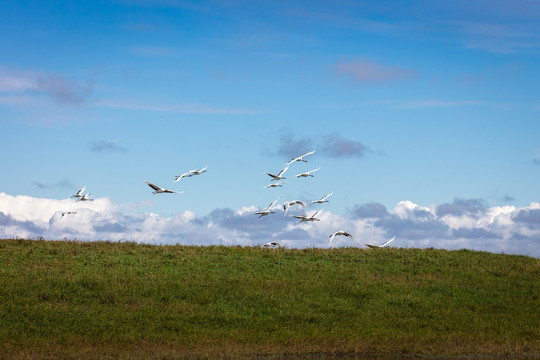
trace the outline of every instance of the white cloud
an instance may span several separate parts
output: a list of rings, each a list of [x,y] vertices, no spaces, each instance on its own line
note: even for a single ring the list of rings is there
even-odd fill
[[[333,246],[362,246],[366,243],[381,243],[396,234],[396,239],[391,245],[399,247],[430,247],[450,249],[469,249],[530,255],[540,257],[540,203],[533,203],[523,207],[506,206],[498,207],[487,207],[477,200],[456,199],[453,203],[426,207],[407,201],[399,202],[392,210],[387,210],[382,204],[372,203],[355,206],[349,214],[342,216],[325,210],[319,214],[320,222],[300,223],[290,216],[282,216],[280,212],[261,218],[250,214],[253,208],[235,210],[224,208],[214,210],[206,216],[196,216],[191,210],[165,217],[150,213],[125,213],[122,206],[116,205],[106,198],[84,203],[69,199],[60,200],[8,195],[0,192],[0,238],[10,238],[14,237],[55,239],[129,241],[154,244],[225,245],[257,246],[270,241],[276,241],[289,248],[327,248],[329,235],[338,230],[344,230],[353,234],[354,239],[339,237],[334,239]],[[61,215],[65,211],[75,211],[78,213]],[[309,212],[318,209],[315,204]]]
[[[80,202],[73,199],[63,199],[59,200],[55,199],[37,198],[23,195],[13,196],[1,192],[0,195],[0,212],[9,215],[18,221],[47,222],[51,219],[56,212],[63,211],[76,211],[82,209],[89,209],[99,213],[108,212],[117,210],[117,205],[113,204],[108,198],[99,198],[92,201]]]

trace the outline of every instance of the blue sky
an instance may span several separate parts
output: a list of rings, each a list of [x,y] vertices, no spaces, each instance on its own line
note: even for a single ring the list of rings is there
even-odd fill
[[[349,224],[358,235],[353,246],[397,235],[396,246],[461,247],[539,255],[540,229],[540,119],[540,2],[536,1],[385,1],[270,1],[95,1],[83,3],[3,1],[0,25],[0,122],[2,162],[0,222],[2,236],[42,236],[87,239],[116,239],[142,241],[142,224],[155,215],[168,222],[180,221],[177,228],[154,230],[153,243],[193,242],[180,224],[193,226],[193,232],[214,227],[202,243],[257,244],[265,240],[281,240],[291,247],[324,246],[327,234]],[[315,200],[330,192],[335,192],[324,208],[328,218],[325,224],[297,224],[279,214],[258,219],[247,213],[278,200]],[[72,206],[90,211],[76,221],[97,221],[86,232],[74,226],[54,227],[58,212]],[[279,172],[287,160],[316,149],[307,162],[291,164],[284,188],[264,189],[270,179],[264,172]],[[63,202],[84,185],[96,200],[90,205]],[[208,165],[208,173],[172,183],[176,174]],[[185,193],[153,195],[145,181]],[[320,167],[314,178],[296,179],[294,174]],[[39,215],[25,207],[42,208],[35,204],[48,204]]]

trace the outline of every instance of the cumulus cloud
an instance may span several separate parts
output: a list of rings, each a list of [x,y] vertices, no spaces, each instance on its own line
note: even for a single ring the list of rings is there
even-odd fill
[[[389,214],[385,206],[379,203],[373,202],[353,206],[352,215],[357,218],[381,218],[385,217]]]
[[[280,212],[260,218],[249,213],[255,209],[245,208],[238,210],[219,208],[204,216],[196,216],[191,210],[165,217],[150,213],[126,213],[107,198],[99,198],[92,202],[82,203],[70,199],[60,200],[8,195],[0,192],[0,238],[20,237],[31,238],[126,241],[156,244],[213,245],[227,245],[258,246],[266,242],[275,241],[289,248],[327,248],[329,235],[338,230],[344,230],[353,234],[354,239],[336,237],[331,246],[362,246],[366,243],[382,243],[394,235],[396,239],[391,245],[399,247],[431,247],[449,249],[468,249],[515,254],[522,254],[540,257],[540,203],[533,203],[519,208],[512,206],[489,207],[478,199],[457,199],[450,203],[423,207],[410,201],[401,201],[390,210],[380,203],[357,204],[347,215],[338,215],[323,210],[318,216],[322,221],[310,223],[300,223],[290,216],[282,216]],[[316,204],[307,213],[320,209]],[[61,214],[66,211],[75,211],[76,214]]]
[[[448,203],[442,204],[437,207],[437,216],[454,215],[458,216],[465,214],[472,214],[480,212],[485,210],[486,206],[485,201],[481,199],[462,199],[458,198],[454,199],[453,203]]]
[[[354,82],[362,84],[379,83],[400,80],[406,80],[415,77],[416,75],[414,70],[394,67],[390,67],[373,62],[372,61],[358,60],[359,61],[342,62],[338,62],[333,65],[333,70],[339,75],[347,77],[353,80]]]

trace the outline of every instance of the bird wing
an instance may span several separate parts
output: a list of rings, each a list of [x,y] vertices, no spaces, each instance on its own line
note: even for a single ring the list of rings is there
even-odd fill
[[[295,203],[300,205],[301,206],[305,208],[306,206],[307,205],[303,202],[299,200],[296,200]]]
[[[278,199],[274,200],[266,209],[268,211],[273,207],[278,200]]]
[[[330,193],[324,196],[321,200],[325,200],[332,195],[333,195],[333,192]]]
[[[317,214],[318,215],[322,210],[319,210],[315,212],[311,217],[311,218],[315,218]]]
[[[379,246],[383,247],[387,245],[393,241],[395,240],[395,234],[392,238],[381,245]]]
[[[193,169],[183,173],[182,174],[177,176],[175,181],[173,182],[176,182],[180,180],[181,178],[186,177],[191,177],[193,172],[197,170]]]
[[[312,152],[309,152],[299,157],[302,158],[304,157],[312,154],[316,152],[314,151],[310,151]]]
[[[337,235],[337,232],[329,236],[329,244],[331,244],[331,243],[336,235]]]
[[[154,184],[147,181],[146,180],[146,184],[152,188],[157,191],[158,190],[160,190],[163,189],[158,186]]]
[[[278,174],[278,177],[280,177],[288,170],[289,166],[288,165],[282,169]]]
[[[307,172],[308,174],[319,170],[320,168],[319,166],[319,168],[312,170],[311,170]]]

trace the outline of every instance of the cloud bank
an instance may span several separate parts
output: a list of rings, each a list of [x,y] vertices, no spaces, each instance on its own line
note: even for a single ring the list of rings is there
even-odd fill
[[[108,198],[99,198],[92,202],[77,202],[71,199],[58,200],[25,196],[16,196],[0,193],[0,238],[28,238],[63,239],[89,241],[106,240],[158,244],[258,246],[266,242],[275,241],[289,248],[327,248],[329,235],[338,230],[344,230],[353,234],[354,239],[336,237],[331,246],[363,247],[367,243],[380,244],[395,234],[396,239],[392,244],[397,247],[430,247],[446,249],[468,249],[540,257],[540,203],[533,202],[523,207],[505,206],[489,207],[480,199],[457,199],[452,202],[428,207],[419,205],[409,201],[400,201],[392,210],[376,202],[355,205],[344,217],[324,210],[320,215],[321,222],[300,223],[291,216],[283,216],[279,210],[274,214],[260,218],[251,214],[253,207],[239,209],[219,208],[204,216],[196,216],[191,210],[165,217],[150,213],[125,213],[120,205],[112,203]],[[307,209],[308,213],[321,209],[315,205]],[[301,209],[291,209],[288,215],[293,215]],[[75,211],[76,214],[61,214],[66,211]]]

